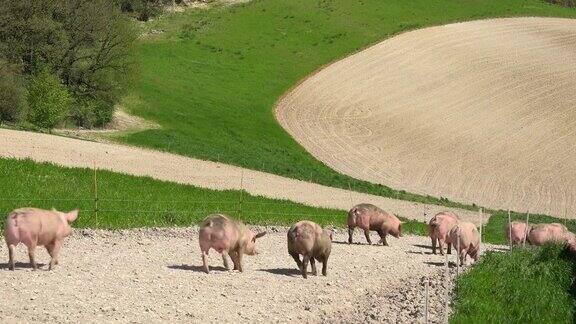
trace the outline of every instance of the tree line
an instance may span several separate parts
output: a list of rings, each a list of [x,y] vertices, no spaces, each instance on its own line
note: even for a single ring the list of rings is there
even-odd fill
[[[115,106],[129,88],[137,73],[134,47],[138,34],[133,19],[147,20],[160,12],[162,5],[173,1],[159,0],[0,0],[0,122],[5,121],[50,129],[61,125],[72,124],[88,128],[102,126],[111,121]]]

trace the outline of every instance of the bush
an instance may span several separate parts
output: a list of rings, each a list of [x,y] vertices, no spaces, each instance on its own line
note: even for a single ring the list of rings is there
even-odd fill
[[[576,7],[576,0],[545,0],[548,2],[554,4],[572,8]]]
[[[86,128],[101,127],[105,125],[111,121],[114,113],[114,106],[98,100],[89,98],[87,99],[77,99],[71,109],[71,117],[76,125],[81,126]]]
[[[40,127],[49,129],[53,128],[61,122],[67,115],[69,111],[70,101],[70,96],[67,89],[54,74],[51,73],[49,69],[44,68],[35,76],[31,79],[28,88],[27,100],[29,108],[29,112],[27,116],[27,120]]]
[[[18,78],[7,66],[3,61],[0,61],[0,121],[9,121],[14,122],[19,120],[22,116],[25,109],[25,102],[24,90]]]

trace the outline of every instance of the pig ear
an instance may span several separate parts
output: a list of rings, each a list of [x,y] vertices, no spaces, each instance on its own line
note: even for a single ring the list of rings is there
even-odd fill
[[[74,210],[66,214],[66,218],[69,223],[73,222],[77,219],[79,210],[77,209]]]
[[[268,232],[265,231],[263,232],[259,232],[259,233],[255,235],[255,239],[257,239],[263,236]]]

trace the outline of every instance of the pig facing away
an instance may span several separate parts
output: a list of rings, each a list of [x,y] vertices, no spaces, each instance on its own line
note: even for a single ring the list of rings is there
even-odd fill
[[[505,234],[508,240],[509,244],[514,245],[520,245],[524,244],[525,240],[526,240],[531,229],[529,225],[524,222],[518,221],[514,221],[506,226],[505,230]]]
[[[390,234],[397,238],[402,237],[401,232],[402,222],[395,216],[371,204],[364,203],[354,206],[348,213],[348,220],[347,218],[349,236],[348,243],[351,244],[353,239],[353,233],[356,226],[363,230],[368,244],[372,244],[370,237],[370,231],[376,231],[379,235],[381,239],[378,243],[382,242],[384,246],[388,246],[386,238],[387,234]]]
[[[476,227],[473,223],[468,222],[460,221],[457,225],[452,228],[450,232],[450,239],[452,243],[456,248],[458,253],[458,258],[460,262],[460,266],[465,264],[467,255],[470,255],[473,260],[477,262],[480,245],[480,237],[478,231]]]
[[[257,254],[255,247],[256,239],[264,236],[267,232],[254,233],[245,225],[241,222],[230,218],[221,214],[214,214],[208,216],[203,222],[200,227],[199,234],[199,243],[202,255],[203,266],[206,273],[209,273],[209,266],[207,261],[208,253],[211,248],[222,254],[223,263],[225,268],[229,270],[228,256],[231,258],[234,265],[234,270],[243,271],[242,260],[244,254],[251,255]]]
[[[307,278],[307,273],[308,263],[310,262],[313,275],[317,275],[315,261],[323,263],[322,273],[325,277],[327,274],[327,262],[331,252],[332,238],[332,230],[323,230],[321,226],[311,221],[300,221],[293,225],[289,230],[287,234],[288,252],[295,261],[304,278]],[[302,254],[302,261],[299,259]]]
[[[14,258],[15,248],[20,242],[27,246],[30,262],[33,269],[36,270],[37,266],[35,260],[35,250],[37,246],[45,246],[51,258],[49,269],[50,271],[59,261],[59,254],[64,238],[70,235],[71,231],[70,223],[76,220],[78,216],[78,209],[67,213],[60,212],[56,210],[45,210],[34,208],[24,208],[15,210],[8,215],[4,233],[6,242],[8,246],[9,258],[9,269],[14,271],[15,265]]]
[[[458,222],[459,218],[455,213],[449,211],[441,212],[430,219],[428,226],[428,234],[431,239],[432,243],[433,254],[436,254],[436,246],[438,242],[441,255],[444,255],[444,244],[448,245],[447,246],[447,253],[451,255],[451,248],[450,231]]]
[[[534,245],[539,246],[543,245],[547,243],[566,243],[571,238],[570,233],[567,228],[563,225],[558,223],[552,223],[548,224],[538,224],[533,226],[529,232],[528,237],[528,242]]]

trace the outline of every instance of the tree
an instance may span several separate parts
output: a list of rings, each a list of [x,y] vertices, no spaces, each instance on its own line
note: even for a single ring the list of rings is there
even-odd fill
[[[82,107],[76,107],[79,112],[88,109],[103,109],[107,112],[113,111],[113,106],[125,92],[135,73],[135,61],[133,57],[133,46],[137,38],[136,30],[126,16],[122,14],[117,2],[109,0],[24,0],[20,1],[0,0],[0,56],[6,57],[10,62],[20,65],[24,74],[29,75],[37,74],[37,66],[51,66],[54,72],[68,88],[74,99],[74,105],[86,105]],[[102,120],[92,124],[101,124],[111,119],[112,113],[91,112],[95,116],[105,116]]]
[[[0,121],[9,121],[13,122],[19,120],[23,115],[25,108],[24,90],[17,75],[11,68],[8,63],[3,60],[0,60]]]
[[[67,89],[56,76],[51,73],[49,68],[42,68],[38,74],[32,78],[28,86],[28,91],[27,96],[29,108],[27,119],[34,124],[44,128],[51,129],[58,125],[66,116],[69,111],[70,103],[70,96]]]

